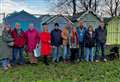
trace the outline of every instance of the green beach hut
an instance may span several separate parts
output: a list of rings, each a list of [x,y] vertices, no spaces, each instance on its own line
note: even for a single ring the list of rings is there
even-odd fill
[[[116,17],[114,17],[108,22],[106,27],[107,29],[107,44],[110,45],[120,45],[120,16]]]

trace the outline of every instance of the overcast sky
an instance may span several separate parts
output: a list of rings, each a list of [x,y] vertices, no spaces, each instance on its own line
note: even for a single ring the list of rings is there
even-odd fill
[[[51,5],[52,1],[56,1],[54,0],[0,0],[0,13],[3,12],[5,12],[7,14],[15,11],[19,11],[24,10],[30,13],[34,13],[37,14],[35,13],[39,14],[37,13],[44,14],[48,14],[49,12],[49,8],[50,10],[49,6],[50,8],[52,4]]]

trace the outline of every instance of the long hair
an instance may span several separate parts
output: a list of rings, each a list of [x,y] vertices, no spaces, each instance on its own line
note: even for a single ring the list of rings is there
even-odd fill
[[[88,32],[91,28],[93,33],[94,30],[92,25],[89,25],[88,30]]]

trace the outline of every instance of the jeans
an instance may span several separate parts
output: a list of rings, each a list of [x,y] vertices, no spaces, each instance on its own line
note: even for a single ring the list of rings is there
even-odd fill
[[[23,52],[23,48],[13,48],[12,53],[12,62],[15,66],[16,63],[16,60],[17,54],[19,54],[19,64],[24,64],[24,59]],[[19,52],[20,53],[18,53],[18,52]]]
[[[53,61],[55,61],[59,62],[60,54],[60,47],[54,47],[53,50]]]
[[[70,55],[70,51],[68,47],[69,46],[64,46],[63,50],[64,48],[63,59],[65,60],[69,59]]]
[[[93,61],[93,48],[86,48],[86,60],[88,63],[89,59],[92,63]]]
[[[81,61],[85,60],[84,59],[84,42],[79,42],[79,55],[78,56]]]
[[[98,60],[98,57],[100,49],[101,49],[102,54],[102,58],[103,60],[106,59],[105,50],[105,46],[106,48],[105,43],[97,43],[96,46],[95,56],[95,60]]]
[[[3,68],[7,67],[8,63],[9,65],[10,63],[8,58],[6,58],[2,60],[1,61]]]

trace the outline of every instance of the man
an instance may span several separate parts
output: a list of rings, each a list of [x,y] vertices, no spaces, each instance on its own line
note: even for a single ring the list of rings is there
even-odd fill
[[[26,31],[26,36],[27,50],[28,54],[30,58],[30,62],[31,64],[36,63],[37,63],[37,60],[34,54],[34,50],[36,47],[39,41],[39,34],[35,28],[34,29],[34,24],[30,23],[32,24],[29,24],[29,28],[27,32]]]
[[[51,32],[51,43],[53,47],[53,63],[55,63],[59,62],[60,54],[60,46],[62,45],[62,41],[61,32],[62,32],[59,28],[59,24],[57,23],[55,23],[54,27],[55,25],[55,30],[54,28]]]
[[[106,29],[103,21],[101,21],[99,27],[95,29],[97,30],[95,30],[96,36],[96,48],[95,57],[95,61],[98,62],[98,56],[100,47],[101,48],[102,56],[103,61],[106,62],[107,61],[106,58],[105,51],[105,47],[107,35],[107,30]]]
[[[12,54],[12,59],[13,65],[16,65],[17,62],[16,61],[17,54],[19,51],[19,64],[24,64],[24,61],[23,50],[25,42],[25,35],[21,28],[20,24],[18,23],[16,23],[16,27],[15,28],[12,32],[12,36],[14,40],[14,44]]]
[[[84,61],[84,49],[85,45],[84,47],[84,41],[85,33],[87,30],[85,26],[84,25],[84,21],[80,20],[78,21],[79,25],[77,28],[77,30],[79,41],[79,56],[78,56],[80,61]]]

